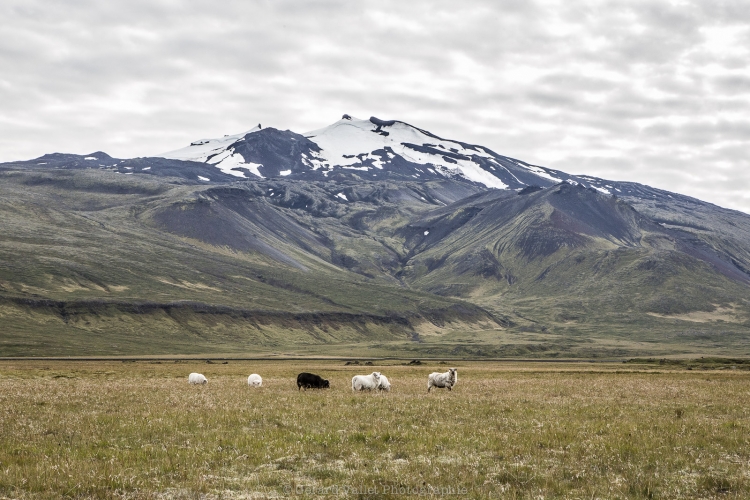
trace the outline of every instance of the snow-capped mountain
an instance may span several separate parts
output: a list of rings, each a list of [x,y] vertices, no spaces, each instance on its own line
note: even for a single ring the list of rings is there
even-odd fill
[[[530,186],[548,187],[563,182],[594,189],[601,193],[633,200],[692,203],[697,200],[681,195],[654,189],[637,183],[614,181],[587,176],[570,174],[498,154],[486,147],[443,138],[402,121],[392,120],[386,121],[373,117],[364,121],[345,114],[340,120],[329,126],[302,134],[257,126],[245,132],[214,139],[199,139],[183,148],[149,157],[126,159],[113,158],[101,151],[85,155],[53,153],[32,160],[0,164],[0,171],[22,167],[28,169],[99,169],[124,174],[141,174],[182,179],[199,184],[221,184],[244,180],[283,179],[294,181],[409,181],[416,182],[451,179],[455,190],[458,185],[519,191]]]
[[[86,330],[74,314],[98,318],[104,307],[143,322],[147,311],[189,307],[216,322],[220,314],[244,333],[258,330],[258,323],[279,325],[259,335],[278,349],[276,334],[308,313],[337,331],[363,332],[366,324],[378,324],[377,332],[403,332],[413,338],[417,327],[427,320],[487,332],[488,324],[559,335],[613,332],[619,351],[622,339],[635,332],[648,342],[697,338],[694,349],[704,349],[704,338],[725,348],[747,348],[750,277],[750,215],[640,184],[572,175],[498,154],[484,147],[447,139],[400,121],[360,120],[345,116],[330,126],[303,134],[258,126],[240,134],[196,141],[182,149],[154,157],[119,159],[100,151],[84,155],[53,153],[32,160],[0,164],[0,253],[0,301],[19,304],[18,317],[30,317],[28,307],[60,317],[74,335]],[[715,314],[713,331],[696,337],[692,313]],[[310,342],[355,342],[358,334],[325,333]],[[172,337],[175,328],[154,320],[158,343]],[[485,345],[476,345],[477,355],[493,352]],[[49,327],[36,323],[22,331]],[[97,326],[91,338],[103,335]]]
[[[365,179],[391,179],[424,180],[444,178],[458,178],[491,188],[506,189],[521,189],[530,185],[548,186],[565,180],[607,191],[596,179],[586,179],[500,155],[485,147],[442,138],[430,132],[396,120],[385,121],[374,117],[363,120],[344,115],[342,119],[327,127],[302,134],[259,126],[245,133],[220,138],[195,141],[185,148],[158,155],[165,158],[209,163],[222,172],[241,178],[269,178],[290,176],[307,180],[355,176]]]

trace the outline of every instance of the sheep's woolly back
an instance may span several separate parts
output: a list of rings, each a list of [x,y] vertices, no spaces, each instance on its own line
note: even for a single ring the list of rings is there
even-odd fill
[[[457,368],[451,368],[446,372],[442,373],[438,372],[431,373],[428,377],[427,387],[429,392],[432,387],[441,388],[447,388],[450,390],[457,382]]]
[[[378,389],[381,375],[379,372],[374,372],[369,375],[357,375],[352,378],[352,389],[356,391],[369,390]]]

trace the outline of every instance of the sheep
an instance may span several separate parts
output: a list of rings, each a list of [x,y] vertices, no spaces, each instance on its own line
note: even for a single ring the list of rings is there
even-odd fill
[[[450,391],[457,382],[457,368],[450,368],[447,372],[443,373],[436,372],[429,374],[427,386],[429,394],[431,387],[446,388]]]
[[[328,380],[324,379],[318,375],[306,372],[298,374],[297,380],[298,390],[300,390],[303,386],[305,389],[310,388],[315,388],[320,389],[325,388],[329,388],[330,384]]]
[[[256,374],[251,374],[248,378],[247,380],[248,386],[255,387],[261,387],[262,385],[262,378],[260,375]]]
[[[188,378],[189,385],[190,384],[206,384],[207,380],[205,376],[199,373],[191,373]]]
[[[369,390],[378,389],[381,375],[379,372],[374,372],[369,375],[357,375],[352,378],[352,390],[357,391]]]
[[[379,390],[389,392],[391,388],[390,382],[386,376],[381,374],[379,381],[378,388]]]

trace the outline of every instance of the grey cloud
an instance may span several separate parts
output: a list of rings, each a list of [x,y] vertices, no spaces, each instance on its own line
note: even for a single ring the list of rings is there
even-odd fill
[[[539,79],[536,83],[540,86],[564,88],[571,88],[579,91],[598,92],[605,92],[610,91],[617,87],[618,82],[596,76],[567,72],[560,72],[547,75]]]
[[[705,87],[707,79],[705,75],[694,73],[676,75],[673,68],[668,71],[660,72],[656,72],[648,79],[648,83],[654,88],[664,93],[680,96],[684,99],[696,97],[702,97],[707,91]]]
[[[580,39],[576,49],[577,57],[598,62],[606,66],[615,66],[626,71],[631,64],[658,64],[671,61],[675,54],[694,44],[701,36],[699,32],[700,22],[699,17],[691,13],[691,9],[657,2],[601,2],[596,9],[590,9],[587,16],[569,16],[569,20],[581,27],[575,36]],[[601,44],[591,48],[585,43],[586,37],[595,38]]]
[[[716,122],[697,121],[681,125],[659,124],[643,128],[642,134],[649,139],[660,137],[664,140],[677,140],[681,143],[704,146],[721,141],[741,141],[750,144],[750,121],[737,121],[731,122],[723,120]]]
[[[525,94],[528,100],[538,106],[547,108],[551,106],[559,107],[564,106],[578,106],[582,104],[579,98],[578,100],[572,91],[560,91],[552,92],[540,90],[530,90]]]
[[[750,92],[750,77],[742,75],[732,75],[728,76],[724,76],[713,78],[712,83],[717,89],[723,92],[733,94],[740,93],[744,94]]]
[[[701,11],[701,17],[712,22],[719,22],[729,24],[745,24],[750,22],[750,12],[747,7],[747,3],[743,0],[698,0],[691,2]]]

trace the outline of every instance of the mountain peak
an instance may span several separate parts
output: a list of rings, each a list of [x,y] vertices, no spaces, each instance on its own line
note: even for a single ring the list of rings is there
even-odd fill
[[[159,155],[166,158],[201,162],[211,164],[226,174],[241,178],[290,176],[294,178],[313,180],[337,179],[400,180],[424,181],[450,178],[491,188],[520,190],[530,185],[548,186],[566,180],[592,185],[590,181],[500,155],[485,147],[442,138],[431,132],[398,120],[385,120],[372,116],[368,119],[360,119],[345,113],[341,119],[325,127],[302,134],[286,130],[267,135],[260,125],[243,133],[215,139],[203,139],[194,141],[187,147]],[[254,147],[247,147],[251,136],[260,132],[264,139],[255,136]]]

